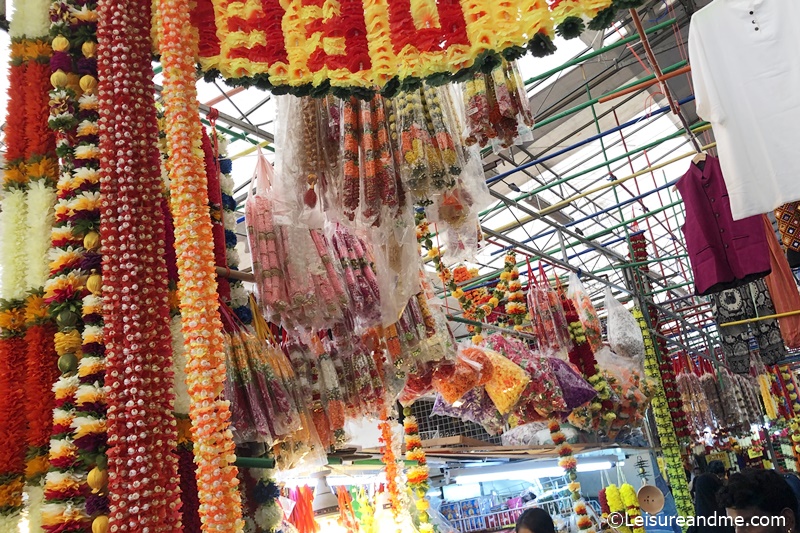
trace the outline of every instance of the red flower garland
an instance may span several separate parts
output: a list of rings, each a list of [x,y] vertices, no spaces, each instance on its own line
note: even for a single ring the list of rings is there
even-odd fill
[[[206,176],[207,176],[209,205],[212,223],[214,254],[216,266],[227,266],[227,259],[225,236],[225,230],[223,221],[222,196],[218,163],[210,138],[203,128],[202,143]],[[217,275],[217,292],[226,303],[230,303],[231,289],[228,279]]]
[[[667,403],[675,430],[677,438],[685,438],[690,436],[689,422],[684,409],[682,399],[679,391],[677,387],[676,377],[671,362],[661,362],[659,367]]]
[[[101,233],[103,237],[103,313],[106,337],[106,379],[108,411],[109,521],[111,530],[181,531],[176,424],[171,412],[173,404],[167,272],[164,256],[164,224],[160,204],[162,189],[156,113],[153,99],[150,30],[152,3],[148,0],[104,0],[98,3],[98,95],[100,115],[101,183]]]

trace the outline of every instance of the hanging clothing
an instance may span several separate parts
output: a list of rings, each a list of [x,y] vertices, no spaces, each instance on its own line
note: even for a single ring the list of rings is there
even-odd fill
[[[774,212],[778,225],[778,229],[781,235],[781,240],[784,246],[789,250],[800,252],[800,202],[792,202],[778,207]]]
[[[765,365],[773,365],[786,356],[786,351],[778,323],[774,318],[740,325],[721,327],[724,323],[775,314],[775,308],[765,283],[762,279],[744,286],[726,290],[712,295],[712,307],[714,318],[719,330],[722,348],[727,364],[731,371],[738,374],[750,374],[750,345],[751,331],[757,342],[760,356]]]
[[[706,295],[742,285],[763,277],[770,272],[769,250],[761,217],[751,217],[735,222],[731,214],[728,194],[718,159],[708,155],[701,168],[693,162],[687,172],[677,183],[686,211],[686,221],[682,228],[694,276],[696,295]]]
[[[781,247],[773,230],[772,224],[766,215],[762,215],[770,251],[770,257],[772,268],[772,273],[766,277],[765,281],[774,304],[776,313],[783,313],[800,310],[800,294],[796,281]],[[784,342],[789,348],[800,348],[800,315],[778,318],[779,325]]]
[[[797,184],[800,173],[800,160],[797,156],[797,146],[800,139],[800,63],[797,59],[800,41],[797,23],[800,18],[800,2],[792,0],[716,0],[691,16],[688,45],[697,114],[712,123],[718,151],[729,192],[733,218],[737,220],[771,211],[780,205],[800,199],[800,188]]]

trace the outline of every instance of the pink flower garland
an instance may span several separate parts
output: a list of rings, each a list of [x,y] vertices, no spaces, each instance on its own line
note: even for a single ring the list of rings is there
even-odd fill
[[[158,131],[153,96],[150,35],[151,2],[147,0],[101,0],[98,4],[98,94],[100,121],[101,226],[103,261],[103,310],[107,356],[105,384],[108,392],[109,531],[181,532],[176,426],[171,412],[173,403],[167,272],[164,256],[164,222],[160,207],[161,182],[157,144]]]

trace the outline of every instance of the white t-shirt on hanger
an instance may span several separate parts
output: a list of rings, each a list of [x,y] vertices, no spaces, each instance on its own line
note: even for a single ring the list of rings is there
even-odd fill
[[[735,220],[770,211],[782,204],[800,199],[800,28],[800,0],[716,0],[694,14],[690,23],[689,52],[698,115],[712,123],[722,170],[729,194],[732,213]]]

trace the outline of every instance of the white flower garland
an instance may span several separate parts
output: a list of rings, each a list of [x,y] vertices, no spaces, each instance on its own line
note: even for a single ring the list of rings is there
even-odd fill
[[[26,484],[25,490],[28,496],[28,531],[37,533],[42,531],[42,509],[44,502],[44,490],[43,485],[37,483],[36,485]]]
[[[0,297],[6,300],[21,300],[25,298],[27,290],[26,281],[27,248],[26,243],[26,195],[23,189],[11,189],[6,192],[2,204],[2,212],[0,212],[0,225],[3,237],[0,247],[3,261],[2,276],[2,283],[0,287]]]
[[[50,28],[49,9],[51,2],[50,0],[14,0],[14,14],[10,23],[9,34],[12,39],[20,38],[24,36],[30,39],[43,38],[47,36]]]
[[[49,267],[47,258],[50,247],[50,233],[54,220],[54,212],[53,207],[56,201],[56,191],[43,180],[29,182],[27,198],[27,241],[26,241],[28,261],[26,276],[26,285],[28,289],[38,289],[44,286],[49,276]]]

